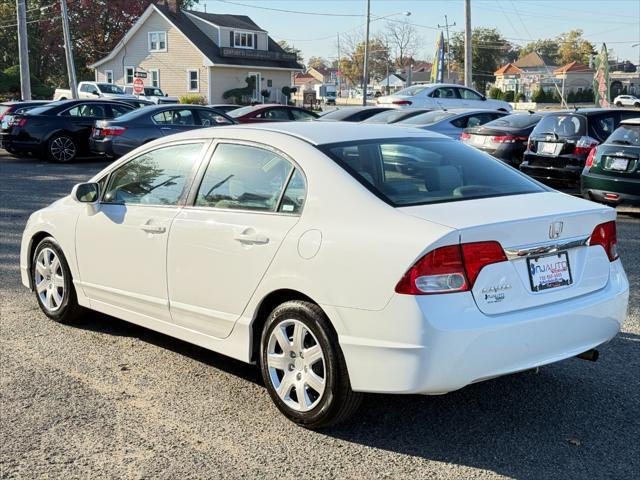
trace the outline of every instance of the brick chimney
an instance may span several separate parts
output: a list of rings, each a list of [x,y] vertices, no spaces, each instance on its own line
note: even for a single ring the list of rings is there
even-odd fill
[[[178,0],[158,0],[157,4],[159,5],[163,5],[167,6],[170,11],[175,14],[179,13],[179,11]]]

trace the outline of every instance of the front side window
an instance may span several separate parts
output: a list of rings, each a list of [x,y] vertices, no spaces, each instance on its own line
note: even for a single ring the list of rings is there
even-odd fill
[[[202,142],[168,146],[145,153],[133,159],[120,167],[111,174],[103,198],[103,203],[109,203],[151,205],[176,205],[180,200],[188,177],[201,154],[203,146]]]
[[[156,51],[166,51],[166,32],[149,32],[148,36],[149,40],[149,51],[153,52]]]
[[[245,48],[254,48],[254,34],[247,32],[234,32],[234,47]]]
[[[252,146],[231,144],[220,144],[216,149],[202,181],[195,202],[195,206],[270,212],[276,211],[281,194],[291,174],[293,167],[289,161],[272,151]]]
[[[457,99],[458,95],[457,88],[449,87],[442,87],[437,89],[432,93],[433,98],[445,99],[450,100]]]
[[[190,126],[196,124],[192,110],[188,109],[181,109],[177,110],[169,110],[160,112],[152,116],[152,120],[157,124],[164,125],[177,125]]]
[[[101,83],[97,85],[103,93],[114,94],[124,94],[124,90],[118,86],[108,83]]]
[[[188,81],[188,90],[193,92],[198,91],[199,91],[199,71],[197,70],[189,70],[187,71]]]
[[[408,138],[351,142],[327,145],[318,147],[368,189],[388,203],[397,207],[529,193],[544,192],[544,188],[490,156],[458,142],[445,139]]]

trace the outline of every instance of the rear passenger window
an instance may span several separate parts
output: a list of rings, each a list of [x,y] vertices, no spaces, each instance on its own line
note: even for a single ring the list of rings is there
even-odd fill
[[[121,105],[115,105],[115,104],[110,106],[110,107],[112,111],[112,116],[113,118],[117,118],[127,113],[131,112],[135,108]]]
[[[217,208],[275,212],[277,207],[280,197],[293,169],[292,163],[272,151],[252,146],[232,144],[220,144],[216,149],[202,181],[195,202],[196,206]]]
[[[299,169],[296,169],[289,182],[282,198],[278,211],[284,213],[296,214],[300,213],[304,205],[306,191],[304,178]]]

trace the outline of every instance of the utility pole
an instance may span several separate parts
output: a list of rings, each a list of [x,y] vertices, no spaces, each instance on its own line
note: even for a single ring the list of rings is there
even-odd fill
[[[441,26],[442,25],[438,24],[438,28],[445,28],[446,33],[447,49],[447,82],[451,82],[450,71],[450,62],[451,58],[450,53],[449,27],[457,26],[455,22],[452,24],[448,24],[447,14],[445,17],[445,25]]]
[[[18,38],[19,58],[20,68],[21,90],[21,100],[31,100],[31,93],[30,72],[28,46],[28,37],[26,25],[26,13],[25,0],[17,0],[16,3],[18,30]]]
[[[366,107],[367,101],[367,95],[368,73],[368,64],[369,42],[370,11],[370,0],[367,0],[366,26],[365,41],[364,61],[363,70],[362,88],[363,92],[363,100],[362,105]]]
[[[337,68],[337,74],[336,72],[338,91],[336,96],[341,98],[342,91],[341,88],[341,78],[342,74],[341,69],[341,61],[340,40],[340,36],[338,32],[337,37],[338,61]]]
[[[71,93],[73,100],[78,98],[76,77],[70,31],[69,29],[68,14],[66,0],[61,0],[61,12],[62,18],[66,61]]]
[[[471,18],[471,0],[465,0],[465,9],[464,13],[465,27],[465,39],[464,46],[465,50],[464,59],[464,78],[465,86],[472,87],[472,41]]]

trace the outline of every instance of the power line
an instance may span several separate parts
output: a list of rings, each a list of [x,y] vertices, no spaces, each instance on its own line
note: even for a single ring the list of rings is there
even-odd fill
[[[364,18],[364,15],[360,14],[340,14],[320,12],[307,12],[273,8],[255,5],[251,5],[229,0],[204,0],[207,1],[216,1],[222,3],[245,7],[277,12],[286,13],[305,15],[315,16],[338,17],[355,17]]]
[[[45,21],[49,21],[61,18],[61,16],[59,15],[55,17],[50,17],[42,19],[27,21],[26,24],[38,23],[41,22]],[[0,26],[0,29],[13,28],[18,26],[17,22],[16,24]]]

